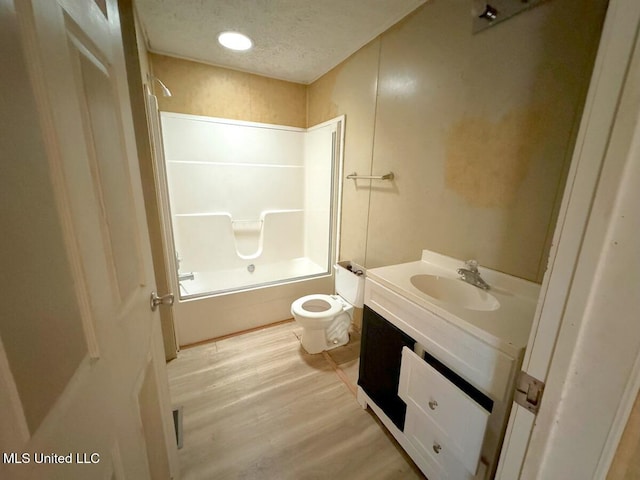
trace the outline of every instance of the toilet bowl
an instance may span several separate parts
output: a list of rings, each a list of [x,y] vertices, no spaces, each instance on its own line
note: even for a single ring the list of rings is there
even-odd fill
[[[307,295],[296,300],[292,303],[291,312],[296,322],[303,327],[301,342],[304,349],[311,354],[318,353],[344,345],[349,342],[349,329],[353,316],[354,306],[361,308],[363,304],[364,280],[364,268],[350,262],[340,262],[334,266],[336,273],[336,295],[317,294]]]

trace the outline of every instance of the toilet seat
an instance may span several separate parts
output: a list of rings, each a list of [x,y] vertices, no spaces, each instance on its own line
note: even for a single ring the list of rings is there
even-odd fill
[[[339,300],[333,296],[324,294],[312,294],[300,298],[293,302],[291,309],[292,313],[295,315],[308,318],[332,318],[344,309],[344,304]],[[304,305],[308,303],[321,307],[323,302],[327,304],[329,308],[316,310],[307,310]]]

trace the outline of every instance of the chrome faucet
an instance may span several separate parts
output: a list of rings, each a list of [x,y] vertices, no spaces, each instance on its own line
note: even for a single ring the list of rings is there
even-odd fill
[[[479,271],[478,270],[478,264],[476,260],[466,260],[464,268],[459,268],[457,272],[462,280],[472,285],[485,290],[489,290],[490,286],[482,279]]]

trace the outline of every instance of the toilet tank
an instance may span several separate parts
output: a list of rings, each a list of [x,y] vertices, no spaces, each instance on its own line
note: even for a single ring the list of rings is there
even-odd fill
[[[336,275],[335,282],[336,293],[355,307],[362,308],[364,303],[364,288],[366,271],[362,266],[350,261],[342,261],[334,265]]]

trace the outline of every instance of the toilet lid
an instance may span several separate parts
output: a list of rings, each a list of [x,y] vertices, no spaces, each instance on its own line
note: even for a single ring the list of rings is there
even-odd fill
[[[330,295],[320,294],[314,294],[302,297],[293,302],[291,309],[293,314],[310,318],[322,318],[336,315],[343,310],[343,304]]]

